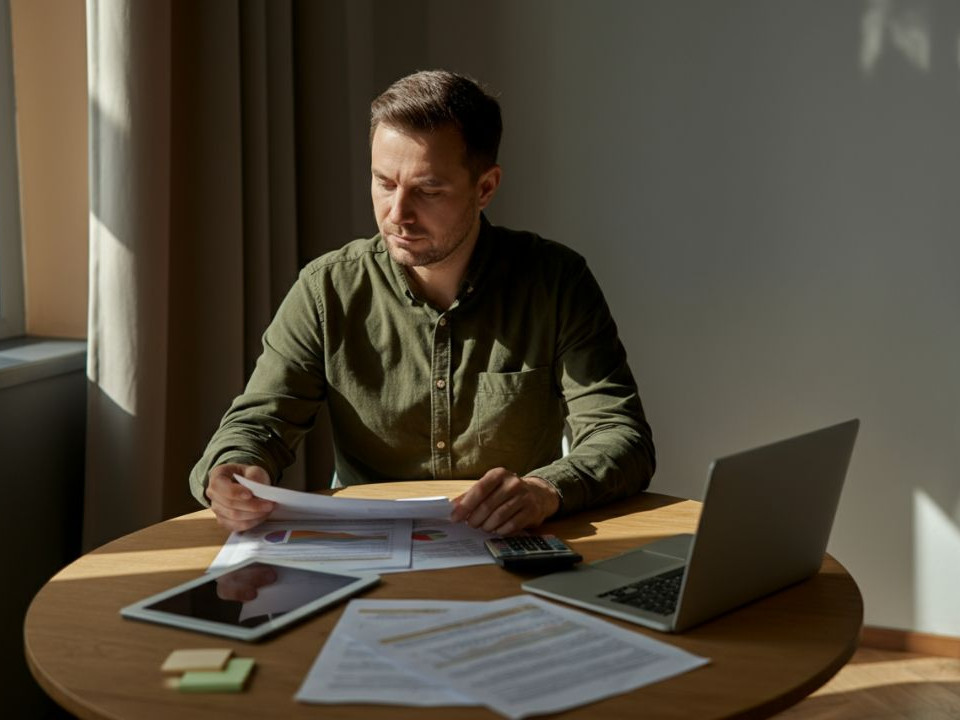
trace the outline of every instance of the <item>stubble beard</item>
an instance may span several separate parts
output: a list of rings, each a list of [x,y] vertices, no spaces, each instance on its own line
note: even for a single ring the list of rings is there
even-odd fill
[[[409,268],[429,266],[441,263],[457,251],[466,241],[471,234],[477,213],[476,207],[472,205],[464,213],[456,224],[437,241],[430,238],[426,238],[426,247],[418,251],[414,251],[396,246],[390,235],[399,228],[387,226],[381,230],[390,256],[398,265]],[[418,232],[412,232],[411,236],[418,237]],[[396,235],[403,235],[400,231]]]

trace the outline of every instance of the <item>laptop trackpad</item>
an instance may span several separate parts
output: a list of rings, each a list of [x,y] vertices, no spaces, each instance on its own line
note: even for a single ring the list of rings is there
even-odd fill
[[[636,577],[649,574],[653,574],[673,568],[685,562],[693,535],[683,534],[666,538],[602,561],[591,563],[593,567],[628,577]]]

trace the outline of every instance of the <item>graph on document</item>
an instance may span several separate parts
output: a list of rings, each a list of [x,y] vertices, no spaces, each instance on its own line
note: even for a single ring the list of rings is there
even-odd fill
[[[447,535],[444,531],[437,529],[415,529],[412,534],[412,539],[415,541],[431,542],[446,539]]]
[[[272,523],[265,524],[258,532],[259,542],[256,554],[261,557],[276,557],[290,560],[336,562],[374,559],[391,557],[395,535],[391,521],[351,521],[341,523],[337,521]]]

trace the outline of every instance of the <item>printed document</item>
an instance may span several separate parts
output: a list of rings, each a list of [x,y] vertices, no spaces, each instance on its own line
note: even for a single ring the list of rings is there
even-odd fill
[[[495,563],[483,542],[492,535],[463,524],[455,524],[445,520],[398,520],[298,521],[268,521],[253,529],[231,534],[211,564],[209,569],[223,568],[256,558],[265,560],[276,559],[314,565],[334,565],[341,571],[375,571],[385,573],[447,568]]]
[[[353,639],[351,634],[367,632],[390,634],[415,630],[442,621],[453,609],[484,604],[463,602],[420,600],[353,600],[347,606],[295,696],[300,702],[334,704],[341,703],[367,703],[418,706],[452,706],[479,705],[478,701],[460,694],[430,678],[407,672],[366,645]]]
[[[295,491],[254,482],[235,474],[236,481],[258,496],[278,504],[262,526],[241,533],[233,532],[211,565],[211,569],[229,566],[253,558],[277,558],[315,564],[334,562],[343,570],[390,572],[458,567],[494,563],[483,542],[492,535],[464,524],[453,524],[449,520],[453,505],[444,497],[401,500],[368,500],[327,496]]]
[[[225,567],[251,559],[290,561],[312,566],[328,566],[344,571],[407,569],[411,566],[413,520],[408,519],[391,520],[299,521],[268,521],[250,530],[232,533],[212,563],[210,569]]]
[[[525,594],[468,608],[453,608],[433,624],[397,631],[378,624],[351,628],[354,638],[368,644],[377,656],[388,658],[408,671],[472,699],[511,719],[560,711],[619,694],[696,668],[710,661],[633,631]]]
[[[418,519],[413,523],[411,564],[407,570],[418,570],[435,569],[494,563],[494,559],[483,542],[494,535],[471,527],[463,523],[456,523]],[[388,570],[393,573],[398,570]]]

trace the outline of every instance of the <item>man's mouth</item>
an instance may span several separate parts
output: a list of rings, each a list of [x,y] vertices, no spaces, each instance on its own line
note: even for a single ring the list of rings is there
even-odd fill
[[[423,236],[418,236],[402,235],[391,233],[390,236],[396,241],[402,244],[412,244],[424,240]]]

